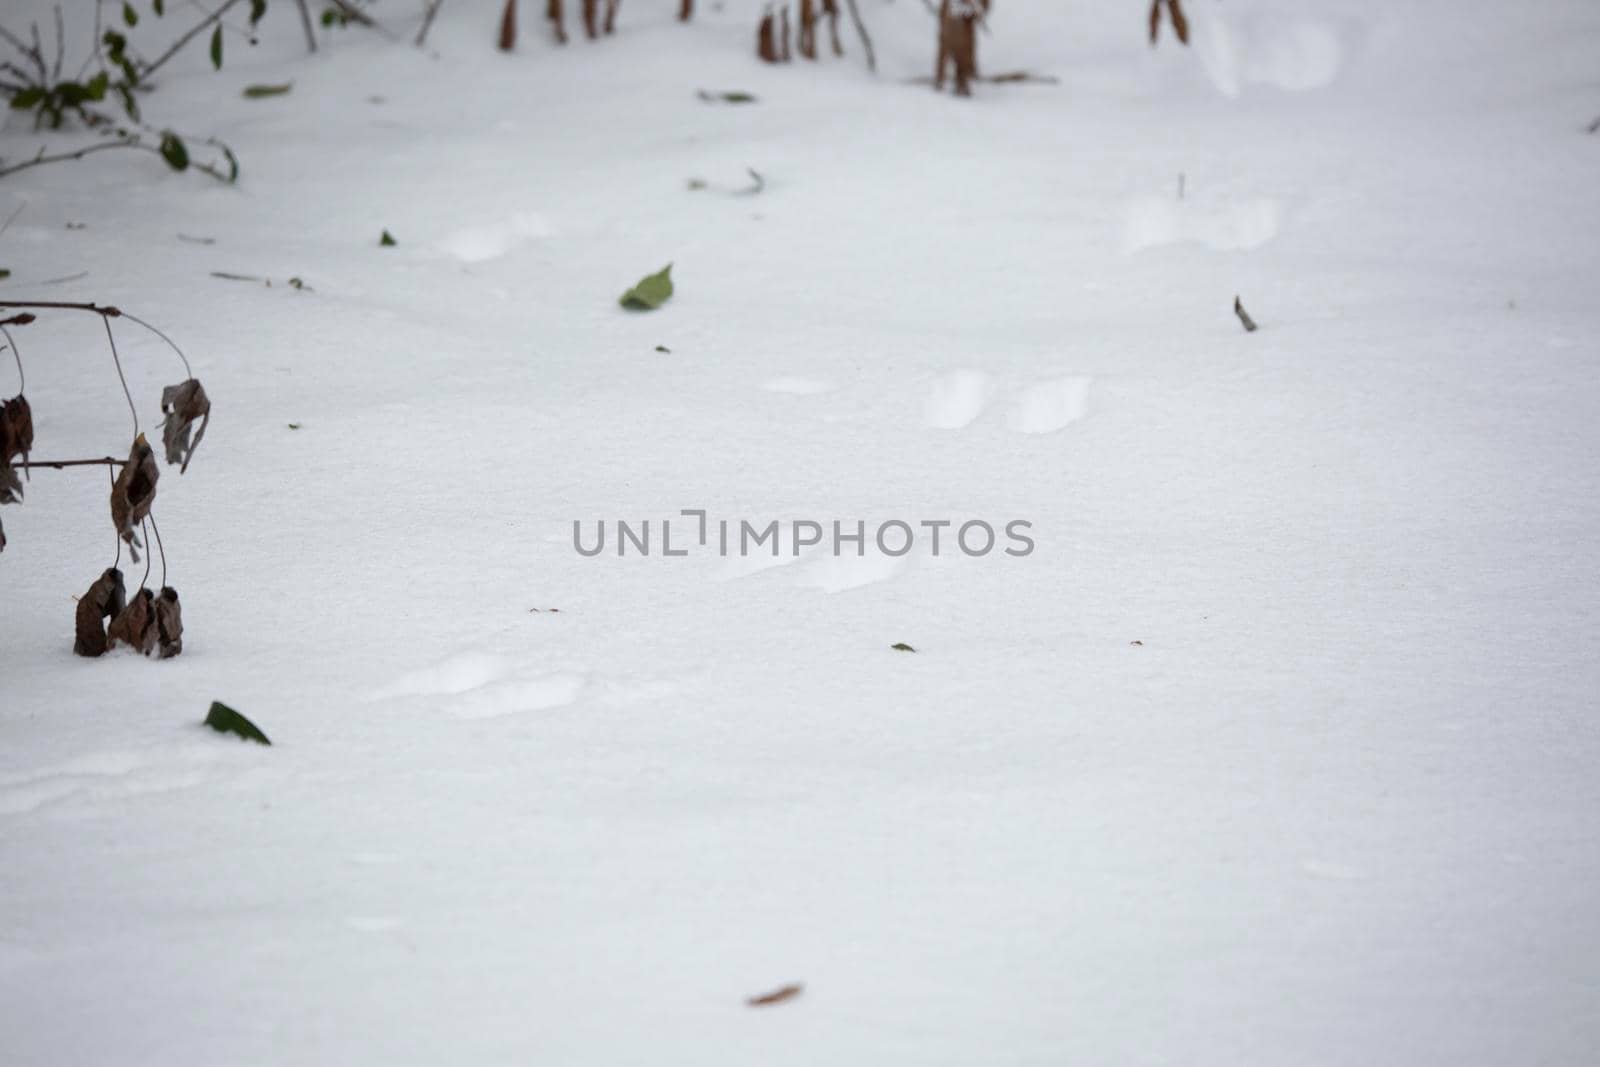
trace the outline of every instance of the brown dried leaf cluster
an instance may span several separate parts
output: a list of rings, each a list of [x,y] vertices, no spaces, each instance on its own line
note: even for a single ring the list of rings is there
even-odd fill
[[[140,543],[133,530],[147,517],[155,497],[159,471],[152,449],[142,433],[136,437],[127,460],[113,486],[110,500],[111,514],[116,532],[129,546],[133,561],[138,562]]]
[[[154,605],[154,597],[149,588],[139,590],[127,604],[123,611],[112,620],[107,632],[108,642],[113,645],[120,641],[147,655],[155,649],[158,638]]]
[[[79,656],[98,657],[120,641],[147,656],[155,653],[160,658],[169,658],[181,654],[183,628],[178,595],[172,587],[163,587],[158,596],[147,588],[139,590],[130,601],[126,599],[122,572],[109,567],[78,601],[76,612],[76,635],[74,651]]]
[[[190,378],[179,384],[166,387],[161,395],[161,407],[165,417],[163,421],[163,441],[168,464],[180,465],[180,474],[186,472],[187,466],[203,436],[209,421],[210,405],[209,398],[198,379]],[[198,430],[194,429],[195,422],[199,423]],[[195,432],[191,442],[191,429]]]
[[[25,463],[33,445],[33,429],[30,406],[24,396],[18,395],[0,404],[0,504],[19,502],[23,494],[20,481],[11,463],[20,457]]]
[[[22,483],[11,463],[19,457],[26,462],[33,443],[33,430],[30,405],[21,394],[0,404],[0,504],[19,503],[23,495]],[[6,543],[3,524],[0,524],[0,551],[4,550]]]
[[[108,568],[78,601],[76,611],[76,635],[74,651],[79,656],[96,657],[105,653],[109,645],[104,620],[118,618],[125,609],[125,588],[122,574],[117,568]]]

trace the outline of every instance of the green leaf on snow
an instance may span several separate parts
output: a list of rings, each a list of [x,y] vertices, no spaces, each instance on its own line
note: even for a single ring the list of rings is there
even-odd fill
[[[163,158],[171,168],[177,171],[182,171],[188,168],[190,160],[187,148],[183,141],[174,133],[167,131],[162,134],[159,151]]]
[[[653,310],[658,308],[673,295],[674,289],[670,274],[672,266],[670,263],[660,271],[642,278],[635,286],[623,294],[619,301],[622,307],[632,310]]]
[[[270,746],[271,742],[267,737],[256,725],[243,715],[223,703],[214,701],[203,724],[221,733],[232,733],[242,738]]]
[[[916,650],[908,644],[903,642],[899,642],[889,647],[893,650],[908,652],[915,652]]]
[[[250,99],[258,99],[284,95],[290,92],[292,88],[292,81],[280,84],[253,84],[246,87],[242,92],[243,97]]]
[[[222,28],[220,24],[214,30],[210,43],[210,58],[214,68],[220,71],[223,61],[223,43]]]
[[[388,230],[384,229],[381,234],[379,243],[381,247],[391,247],[396,246],[398,242]]]

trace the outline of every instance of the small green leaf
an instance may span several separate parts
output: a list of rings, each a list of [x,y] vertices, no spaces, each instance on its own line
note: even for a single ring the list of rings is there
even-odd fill
[[[166,131],[162,135],[159,151],[163,158],[172,169],[180,172],[187,169],[189,165],[189,154],[185,144],[178,136],[170,131]]]
[[[658,308],[673,295],[674,289],[670,274],[672,266],[670,263],[660,271],[642,278],[635,286],[623,294],[619,301],[622,307],[632,310],[653,310]]]
[[[387,229],[384,229],[381,234],[379,243],[381,247],[391,247],[396,246],[398,242]]]
[[[270,746],[271,742],[263,732],[249,719],[223,703],[214,701],[203,724],[221,733],[232,733],[242,738]]]
[[[250,26],[255,26],[265,14],[267,7],[267,0],[251,0],[251,8],[249,18]]]
[[[11,273],[10,269],[0,268],[0,281],[10,277]]]
[[[10,108],[17,110],[26,110],[34,107],[44,99],[45,93],[44,89],[40,87],[28,87],[17,92],[11,99]]]
[[[122,10],[122,15],[124,23],[130,28],[136,26],[138,22],[138,14],[131,4],[125,1]]]
[[[903,642],[899,642],[889,647],[893,650],[905,652],[915,652],[916,650],[908,644]]]
[[[659,344],[655,346],[655,351],[657,352],[670,354],[671,350],[667,346]]]
[[[758,102],[758,98],[753,94],[743,91],[716,91],[698,90],[698,96],[702,101],[710,103],[748,104]]]
[[[223,63],[223,41],[222,28],[220,24],[214,30],[210,43],[210,56],[214,69],[220,70]]]
[[[164,14],[164,0],[153,0],[152,6],[153,10],[157,17],[162,17]]]
[[[109,84],[109,76],[107,72],[102,70],[89,80],[86,86],[88,99],[95,101],[103,100]]]
[[[292,88],[292,81],[280,84],[254,84],[246,87],[242,92],[243,97],[251,99],[257,99],[284,95],[290,92]]]
[[[301,428],[303,424],[296,422],[291,422],[286,425],[291,430],[297,430]]]

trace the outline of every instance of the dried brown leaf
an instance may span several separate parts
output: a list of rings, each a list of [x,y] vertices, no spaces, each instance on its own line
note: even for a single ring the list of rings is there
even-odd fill
[[[158,642],[159,658],[165,659],[179,655],[182,651],[182,636],[183,630],[180,605],[177,593],[171,586],[162,587],[154,602],[154,608]]]
[[[148,656],[156,647],[158,642],[158,632],[153,594],[146,588],[140,590],[126,606],[113,620],[107,632],[108,643],[114,646],[119,640]]]
[[[155,496],[159,472],[152,449],[141,432],[136,438],[130,451],[129,458],[113,485],[110,502],[112,519],[118,535],[129,545],[133,560],[137,563],[140,544],[133,530],[147,517]]]
[[[796,983],[785,986],[767,993],[747,998],[747,1005],[754,1007],[767,1006],[782,1003],[795,998],[801,994],[804,988],[803,984]]]
[[[122,573],[115,568],[108,568],[78,601],[76,611],[76,637],[73,651],[80,656],[95,657],[102,655],[109,648],[104,619],[116,619],[125,609],[125,590]]]
[[[8,464],[14,459],[20,457],[25,460],[32,447],[34,434],[30,406],[25,397],[19,394],[0,405],[0,464]]]
[[[179,384],[166,387],[162,392],[161,405],[165,418],[163,422],[163,439],[167,463],[180,465],[180,474],[186,472],[188,463],[201,440],[209,421],[210,404],[208,396],[198,379],[190,378]],[[196,421],[200,423],[191,443],[190,434]]]
[[[0,404],[0,504],[19,503],[23,495],[22,482],[10,464],[19,456],[25,463],[33,445],[33,430],[30,407],[25,397],[19,395]]]
[[[22,484],[15,471],[6,463],[0,461],[0,504],[20,503],[23,494]]]

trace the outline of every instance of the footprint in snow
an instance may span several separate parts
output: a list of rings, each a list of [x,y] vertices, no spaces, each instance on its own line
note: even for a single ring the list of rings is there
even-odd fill
[[[1364,30],[1355,20],[1307,19],[1289,13],[1264,10],[1227,16],[1219,12],[1197,12],[1194,22],[1193,46],[1202,68],[1218,92],[1229,98],[1239,97],[1247,84],[1265,85],[1284,92],[1308,92],[1331,85],[1343,70],[1347,51],[1357,46]]]
[[[224,755],[208,746],[189,746],[163,751],[156,757],[121,749],[90,753],[48,768],[0,777],[0,815],[23,815],[51,804],[68,801],[111,802],[191,788],[205,784],[215,777],[211,765]]]
[[[942,375],[933,382],[924,402],[924,423],[931,428],[952,430],[966,427],[981,415],[993,397],[994,389],[991,377],[984,372],[973,370],[957,370]]]
[[[1261,247],[1276,237],[1281,227],[1283,210],[1279,201],[1268,198],[1255,198],[1237,201],[1221,201],[1194,196],[1182,200],[1172,197],[1150,195],[1136,198],[1128,203],[1125,213],[1123,249],[1130,254],[1152,248],[1192,242],[1220,251],[1243,251]]]
[[[464,652],[448,657],[432,665],[408,672],[368,696],[369,701],[421,697],[446,698],[435,702],[449,714],[461,719],[475,719],[550,709],[573,703],[587,685],[586,676],[575,672],[526,672],[505,658],[482,652]]]
[[[1045,434],[1056,432],[1081,419],[1087,414],[1089,390],[1093,380],[1089,377],[1067,377],[1029,387],[1020,394],[1009,418],[1009,426],[1018,433]]]
[[[520,213],[500,222],[464,228],[448,235],[437,244],[441,250],[464,264],[476,264],[504,257],[521,245],[547,236],[553,231],[541,216],[531,213]]]

